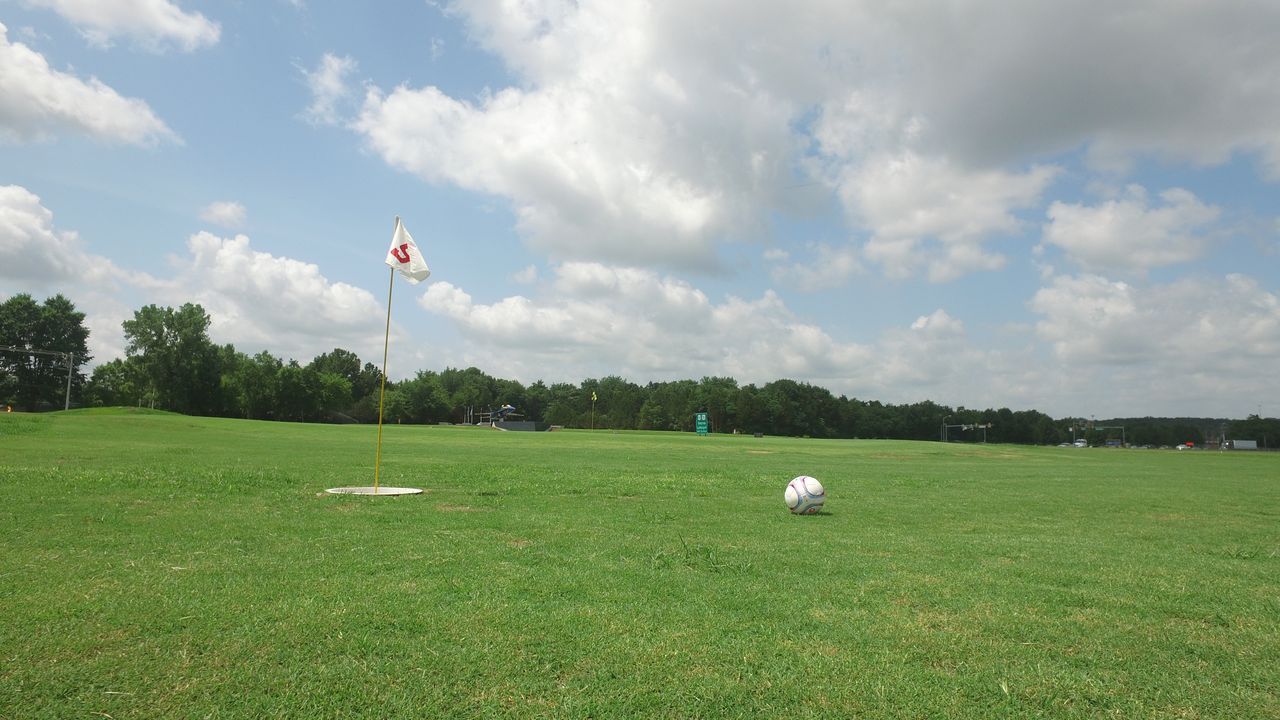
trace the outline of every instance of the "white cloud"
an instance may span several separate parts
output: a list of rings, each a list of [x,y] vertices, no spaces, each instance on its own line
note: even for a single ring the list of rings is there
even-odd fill
[[[45,7],[53,10],[76,26],[90,43],[102,47],[108,47],[114,38],[123,37],[131,38],[144,47],[159,51],[166,45],[173,44],[188,52],[218,43],[220,35],[220,25],[197,12],[187,13],[168,0],[24,0],[28,5]]]
[[[1094,275],[1056,277],[1051,285],[1040,290],[1031,301],[1030,308],[1044,317],[1037,325],[1037,335],[1051,343],[1056,356],[1066,364],[1133,365],[1208,374],[1220,370],[1237,370],[1280,353],[1280,299],[1247,276],[1234,274],[1220,280],[1185,280],[1142,288]]]
[[[189,238],[184,256],[170,258],[175,272],[163,280],[121,267],[108,259],[88,251],[76,232],[57,230],[52,212],[41,204],[39,197],[21,186],[0,186],[0,287],[44,297],[61,291],[87,315],[91,352],[99,363],[124,355],[124,342],[120,324],[147,303],[176,306],[189,302],[200,303],[212,317],[211,337],[218,343],[231,342],[244,351],[268,350],[279,356],[306,360],[336,347],[350,347],[368,358],[382,345],[385,310],[369,292],[345,283],[329,281],[314,264],[253,250],[246,235],[224,239],[203,231]]]
[[[557,268],[555,280],[536,297],[510,296],[490,304],[477,303],[466,291],[446,282],[433,283],[419,300],[422,307],[457,324],[464,338],[449,362],[482,365],[499,376],[559,382],[616,373],[638,382],[726,375],[757,384],[783,378],[805,380],[851,396],[893,402],[935,401],[972,407],[1034,408],[1058,415],[1095,414],[1239,415],[1239,398],[1280,390],[1270,366],[1280,349],[1280,298],[1244,275],[1142,288],[1092,275],[1053,278],[1027,305],[1041,318],[1034,328],[985,328],[983,337],[972,337],[965,323],[941,307],[903,327],[889,328],[868,344],[843,341],[791,311],[777,294],[768,291],[756,298],[727,297],[718,303],[687,283],[646,270],[570,262]]]
[[[769,291],[754,299],[729,296],[719,303],[685,282],[642,269],[609,267],[595,263],[568,263],[557,268],[555,281],[540,297],[510,296],[491,304],[477,304],[467,292],[445,281],[432,284],[418,302],[429,312],[454,320],[464,335],[467,351],[452,360],[464,364],[483,360],[488,371],[529,382],[536,379],[577,381],[586,376],[617,373],[638,382],[692,378],[705,375],[732,376],[745,385],[789,378],[816,383],[836,392],[896,402],[964,399],[976,404],[990,398],[987,381],[1004,368],[1001,387],[1024,391],[1029,384],[1010,377],[1026,371],[1028,364],[979,347],[967,338],[964,325],[941,309],[918,319],[909,327],[888,330],[872,346],[840,341],[819,326],[796,316],[776,293]]]
[[[1241,399],[1274,394],[1280,387],[1272,367],[1280,348],[1280,297],[1260,286],[1254,278],[1236,274],[1220,279],[1186,279],[1167,284],[1142,287],[1090,275],[1059,277],[1038,292],[1028,306],[1043,317],[1036,325],[1036,336],[1050,344],[1057,366],[1079,383],[1073,388],[1082,403],[1088,399],[1117,413],[1134,413],[1141,407],[1152,413],[1239,416],[1248,409],[1240,406]]]
[[[1044,243],[1062,248],[1071,260],[1087,270],[1095,272],[1141,270],[1194,260],[1204,252],[1208,239],[1195,232],[1219,218],[1219,208],[1203,204],[1189,191],[1174,188],[1159,194],[1164,206],[1149,207],[1146,190],[1134,185],[1127,188],[1127,198],[1107,201],[1094,207],[1060,202],[1053,203],[1048,210],[1049,223],[1044,226]]]
[[[56,229],[52,211],[44,207],[38,196],[22,186],[0,186],[0,288],[29,293],[38,299],[60,293],[72,300],[79,310],[86,313],[86,325],[90,331],[88,346],[97,363],[124,355],[124,344],[120,324],[131,316],[131,310],[118,298],[123,288],[159,288],[163,284],[144,273],[124,270],[107,258],[89,252],[76,232]]]
[[[350,99],[351,93],[347,83],[347,77],[357,69],[357,62],[349,56],[340,57],[330,53],[325,53],[316,69],[312,71],[302,70],[312,96],[312,103],[302,112],[302,118],[313,125],[333,125],[341,122],[340,105]]]
[[[856,348],[839,345],[815,326],[797,322],[772,292],[754,301],[732,298],[714,305],[703,292],[684,282],[648,270],[575,262],[556,267],[556,277],[543,300],[514,295],[489,305],[475,303],[468,293],[446,282],[433,283],[419,301],[426,310],[454,319],[476,350],[522,378],[537,379],[546,368],[557,368],[564,378],[606,367],[633,378],[697,377],[701,374],[731,374],[744,381],[765,380],[817,370],[828,373],[836,358],[858,354]]]
[[[980,399],[986,385],[985,380],[1000,363],[998,354],[977,348],[967,337],[963,323],[941,308],[930,314],[918,317],[908,328],[892,328],[885,332],[875,348],[875,360],[870,365],[872,380],[868,385],[881,393],[914,400],[931,399],[942,402]]]
[[[966,171],[941,158],[925,158],[910,152],[894,157],[877,157],[860,166],[850,166],[840,181],[840,192],[846,207],[858,223],[873,233],[865,248],[865,257],[882,265],[889,277],[907,278],[923,268],[933,282],[947,281],[976,270],[998,270],[1005,264],[1004,256],[984,249],[984,241],[994,235],[1015,233],[1021,225],[1012,211],[1037,204],[1042,193],[1058,171],[1054,166],[1036,166],[1023,173],[1010,173],[996,170]]]
[[[758,237],[770,213],[786,208],[782,191],[798,173],[821,179],[840,192],[854,233],[870,236],[861,260],[899,278],[923,273],[936,282],[1001,267],[1006,259],[991,247],[991,238],[1021,232],[1018,212],[1037,208],[1058,169],[1046,159],[1083,148],[1098,167],[1122,168],[1138,155],[1153,154],[1178,162],[1217,163],[1236,153],[1251,153],[1280,177],[1280,97],[1268,90],[1280,67],[1271,39],[1280,22],[1280,7],[1238,0],[1207,4],[1129,3],[967,3],[961,12],[942,12],[925,0],[890,4],[824,0],[724,9],[721,3],[690,1],[675,9],[639,2],[515,3],[498,0],[460,0],[449,7],[482,46],[497,56],[517,78],[514,84],[471,99],[448,96],[435,87],[372,90],[354,127],[387,162],[436,183],[450,183],[510,200],[526,239],[552,256],[650,267],[709,268],[717,264],[719,245]]]
[[[686,173],[673,166],[680,151],[659,113],[628,106],[616,97],[588,95],[561,89],[535,93],[508,88],[484,100],[480,106],[455,100],[432,88],[416,91],[401,87],[386,96],[371,90],[357,127],[386,161],[434,182],[450,182],[469,189],[507,197],[514,203],[521,231],[538,248],[557,258],[605,258],[617,261],[711,267],[715,262],[714,243],[733,223],[733,207],[744,202],[731,179],[724,185],[700,172]],[[755,174],[748,168],[742,168],[745,178]],[[740,164],[727,156],[725,163]]]
[[[246,208],[240,203],[233,201],[216,201],[205,207],[199,215],[202,220],[232,229],[242,227],[246,221],[247,215]]]
[[[538,268],[534,265],[529,265],[512,275],[512,280],[519,284],[531,285],[537,282],[538,278]]]
[[[187,240],[188,256],[173,259],[178,272],[165,296],[170,304],[197,302],[208,311],[212,319],[211,334],[217,342],[229,342],[248,352],[266,348],[274,354],[304,360],[336,347],[371,348],[381,344],[383,310],[370,292],[345,283],[329,281],[315,264],[253,250],[248,237],[222,238],[202,231]]]
[[[716,54],[730,40],[669,22],[698,22],[703,31],[727,20],[699,5],[674,13],[633,3],[585,3],[578,6],[517,4],[457,3],[452,10],[472,22],[476,37],[529,80],[519,87],[503,88],[474,100],[450,97],[435,87],[370,90],[356,128],[387,162],[434,182],[445,182],[506,198],[515,207],[521,232],[534,247],[558,259],[602,260],[627,265],[710,268],[718,265],[717,245],[758,234],[767,204],[759,201],[791,181],[790,164],[794,148],[789,125],[796,111],[791,100],[756,81],[753,68],[740,67],[732,57]]]
[[[906,108],[929,121],[919,140],[924,148],[946,147],[951,156],[965,164],[1002,165],[1027,156],[1086,147],[1094,160],[1104,167],[1123,167],[1135,154],[1152,153],[1179,161],[1219,164],[1235,152],[1257,152],[1276,171],[1280,142],[1273,130],[1280,118],[1280,98],[1267,90],[1280,69],[1280,57],[1270,39],[1280,26],[1280,6],[1243,0],[1177,4],[1148,0],[1120,5],[1103,0],[1006,4],[991,2],[967,3],[962,12],[939,13],[935,3],[920,0],[883,6],[868,31],[884,34],[862,66],[872,71],[868,78],[891,99],[890,108]],[[839,46],[857,48],[859,39]]]
[[[771,276],[776,283],[808,292],[815,292],[840,286],[852,275],[862,270],[855,247],[849,245],[837,247],[822,243],[812,246],[814,257],[810,262],[790,262],[790,253],[777,249],[768,250],[763,256],[770,268]]]
[[[24,142],[49,139],[59,132],[81,132],[102,140],[147,146],[163,141],[180,142],[179,138],[156,116],[145,102],[122,96],[95,78],[85,80],[51,69],[43,56],[20,43],[9,43],[5,25],[0,24],[0,142]]]
[[[0,186],[0,278],[28,292],[59,287],[66,284],[108,285],[125,274],[111,260],[86,252],[76,232],[55,230],[53,223],[53,213],[42,205],[38,196],[21,186]]]
[[[1066,364],[1085,362],[1107,364],[1128,364],[1140,362],[1152,354],[1157,335],[1162,335],[1171,330],[1166,322],[1155,324],[1150,312],[1139,312],[1136,288],[1124,282],[1112,281],[1097,275],[1056,277],[1050,286],[1040,289],[1030,303],[1030,309],[1046,317],[1037,324],[1037,335],[1052,344],[1056,356]]]

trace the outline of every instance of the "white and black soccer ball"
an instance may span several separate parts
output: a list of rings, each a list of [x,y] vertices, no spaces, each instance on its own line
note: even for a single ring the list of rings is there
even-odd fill
[[[826,498],[824,487],[818,480],[812,477],[803,475],[794,478],[788,483],[784,493],[785,502],[790,511],[795,514],[814,514],[821,510]]]

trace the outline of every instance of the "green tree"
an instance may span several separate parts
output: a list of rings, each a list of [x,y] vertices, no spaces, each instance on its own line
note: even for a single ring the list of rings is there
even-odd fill
[[[94,368],[84,390],[84,400],[87,405],[95,407],[133,405],[149,405],[153,399],[145,392],[146,384],[142,377],[137,363],[133,361],[117,358]]]
[[[618,376],[608,376],[596,381],[588,381],[583,383],[582,394],[589,399],[593,392],[597,394],[595,428],[634,429],[638,427],[640,412],[646,400],[645,392],[641,387]]]
[[[585,406],[577,386],[567,383],[554,383],[547,389],[546,398],[546,408],[544,416],[545,423],[570,427],[587,427],[589,421],[590,399],[589,392],[585,398]]]
[[[349,408],[352,402],[352,386],[350,381],[340,374],[320,371],[317,375],[319,387],[319,405],[322,415],[326,415],[343,412]]]
[[[412,420],[412,410],[409,399],[406,395],[399,390],[398,386],[388,383],[386,388],[384,401],[383,414],[384,422],[391,423],[400,423]]]
[[[440,380],[445,390],[450,393],[450,404],[457,419],[462,420],[463,408],[472,407],[477,413],[491,408],[498,402],[496,380],[474,367],[469,367],[464,370],[449,368],[440,373]]]
[[[672,382],[650,383],[647,387],[647,397],[642,405],[640,414],[649,429],[688,431],[694,430],[694,415],[699,408],[698,389],[697,383],[691,380],[681,380]]]
[[[539,380],[525,388],[524,398],[525,406],[520,408],[528,420],[543,422],[545,418],[546,409],[549,403],[550,391],[543,381]]]
[[[71,390],[73,397],[79,396],[85,379],[79,368],[91,359],[87,350],[88,329],[84,325],[85,314],[77,311],[73,303],[60,294],[47,299],[40,305],[28,294],[17,294],[0,305],[0,347],[13,349],[0,350],[0,391],[4,396],[0,400],[12,402],[27,410],[35,410],[42,402],[61,408],[66,400],[68,371],[68,353],[71,359]]]
[[[326,410],[344,412],[350,409],[353,403],[361,398],[378,391],[379,374],[370,363],[364,366],[372,370],[371,374],[363,369],[359,357],[353,352],[340,348],[336,348],[330,352],[315,357],[307,367],[322,375],[327,374],[337,375],[347,381],[348,391],[345,400],[340,397],[329,397],[336,388],[331,381],[326,381],[326,398],[323,404]]]
[[[276,400],[277,419],[302,422],[315,419],[318,415],[321,404],[321,386],[319,374],[309,368],[303,368],[295,360],[283,366],[277,371]]]
[[[1274,418],[1263,418],[1257,414],[1249,414],[1245,420],[1230,423],[1228,431],[1228,440],[1252,440],[1257,442],[1259,448],[1268,449],[1274,449],[1280,445],[1280,419]]]
[[[233,406],[238,416],[251,419],[269,419],[274,416],[277,392],[278,374],[284,363],[264,350],[251,358],[242,356],[231,371],[223,375],[223,387],[229,404]]]
[[[699,406],[707,412],[711,432],[731,432],[739,423],[737,412],[738,383],[732,377],[703,377],[699,383],[697,395]]]
[[[177,309],[148,305],[135,312],[134,318],[123,323],[128,357],[137,359],[143,377],[150,391],[154,391],[159,407],[188,414],[215,414],[220,407],[221,367],[219,348],[210,341],[207,333],[211,319],[200,305],[188,303]]]
[[[648,430],[673,430],[673,421],[669,413],[658,398],[649,395],[641,407],[638,414],[637,425],[639,429]]]

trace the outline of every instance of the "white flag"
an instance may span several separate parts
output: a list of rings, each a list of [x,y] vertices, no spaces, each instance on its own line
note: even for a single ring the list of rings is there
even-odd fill
[[[385,260],[388,266],[399,271],[407,279],[414,284],[429,277],[431,271],[414,241],[397,216],[392,241]]]

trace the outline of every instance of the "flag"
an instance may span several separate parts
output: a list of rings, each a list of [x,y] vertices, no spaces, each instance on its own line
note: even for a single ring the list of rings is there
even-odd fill
[[[385,262],[388,266],[398,271],[412,283],[417,283],[429,277],[430,270],[414,241],[397,216],[392,241],[386,257]]]

